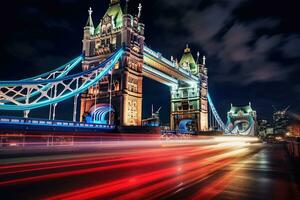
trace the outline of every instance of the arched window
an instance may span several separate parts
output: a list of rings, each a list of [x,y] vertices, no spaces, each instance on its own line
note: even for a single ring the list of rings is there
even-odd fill
[[[120,90],[120,86],[118,81],[115,81],[114,85],[114,89],[115,91],[119,91]]]
[[[111,24],[107,24],[107,28],[105,29],[107,29],[107,33],[110,33],[112,31],[112,27]]]
[[[107,33],[107,29],[106,25],[102,25],[101,30],[102,34],[106,34]]]

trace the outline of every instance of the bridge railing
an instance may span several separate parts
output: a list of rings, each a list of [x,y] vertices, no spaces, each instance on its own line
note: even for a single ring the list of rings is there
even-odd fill
[[[124,50],[122,48],[106,60],[95,67],[83,72],[72,75],[65,76],[54,79],[46,80],[36,80],[14,81],[0,81],[0,110],[29,110],[50,105],[54,105],[60,102],[78,95],[90,87],[94,85],[108,73],[113,68],[115,64],[123,54]]]
[[[53,120],[26,118],[6,117],[0,117],[0,124],[9,125],[15,125],[20,126],[24,125],[41,126],[48,126],[57,127],[55,126],[70,128],[90,128],[109,129],[114,129],[115,127],[114,125],[98,124],[92,124],[86,123],[74,122],[59,120]]]

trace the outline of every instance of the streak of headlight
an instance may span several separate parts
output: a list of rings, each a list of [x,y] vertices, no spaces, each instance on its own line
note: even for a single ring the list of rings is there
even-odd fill
[[[174,176],[178,171],[178,167],[172,167],[136,176],[126,178],[119,180],[114,181],[104,184],[97,185],[77,190],[49,198],[49,200],[60,199],[82,199],[99,198],[112,193],[116,192],[125,191],[135,187],[151,183],[151,182],[160,180],[164,178],[171,178],[168,180],[158,182],[160,183],[153,184],[145,189],[136,192],[140,195],[160,188],[162,183],[165,187],[172,183],[174,184],[178,183],[178,179],[184,178],[188,182],[192,180],[194,181],[202,177],[206,176],[210,173],[227,165],[232,161],[231,157],[238,155],[242,156],[248,152],[248,149],[240,149],[234,151],[215,156],[209,159],[199,160],[189,163],[184,164],[181,166],[185,171],[186,173],[174,178]],[[221,161],[224,160],[223,165],[216,161]],[[130,199],[128,198],[120,198],[123,199]],[[157,192],[154,194],[158,194]]]
[[[233,142],[237,141],[242,142],[255,142],[259,141],[259,139],[255,137],[251,137],[235,136],[226,136],[224,137],[214,137],[214,141],[221,142]]]
[[[170,151],[168,154],[162,155],[158,153],[155,157],[155,154],[152,154],[153,158],[151,159],[145,160],[147,159],[141,159],[141,161],[137,161],[129,163],[122,163],[120,164],[103,166],[77,170],[72,171],[62,172],[44,175],[42,175],[30,177],[15,179],[12,180],[0,181],[0,186],[15,184],[17,184],[34,181],[38,181],[56,178],[66,177],[67,176],[72,176],[87,173],[96,172],[96,171],[116,169],[124,167],[131,167],[144,165],[151,164],[155,164],[166,161],[166,159],[172,159],[174,155],[174,152]],[[218,149],[214,149],[203,151],[200,147],[198,151],[198,152],[193,151],[191,152],[185,152],[185,156],[198,156],[207,153],[216,152],[217,150]],[[60,167],[65,168],[65,165]],[[71,166],[73,165],[77,165],[75,164],[71,164]],[[147,155],[144,156],[147,157]]]

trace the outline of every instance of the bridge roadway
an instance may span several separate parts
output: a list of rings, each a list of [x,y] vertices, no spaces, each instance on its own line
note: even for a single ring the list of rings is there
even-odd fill
[[[245,138],[217,137],[202,137],[179,140],[150,140],[92,143],[80,143],[72,146],[48,147],[32,146],[1,149],[0,154],[1,158],[0,173],[0,191],[1,199],[92,199],[252,199],[296,199],[300,197],[299,186],[296,182],[293,169],[282,146],[257,143],[252,139]]]

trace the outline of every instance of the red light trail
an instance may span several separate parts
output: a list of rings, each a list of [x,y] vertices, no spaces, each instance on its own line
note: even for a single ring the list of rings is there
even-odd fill
[[[129,141],[109,141],[98,144],[85,143],[79,145],[77,154],[63,154],[57,159],[52,156],[47,160],[47,156],[33,157],[28,157],[26,162],[15,159],[5,159],[5,164],[0,165],[0,189],[13,196],[19,196],[11,191],[19,190],[24,191],[22,187],[42,187],[42,191],[25,191],[29,194],[34,193],[35,198],[52,200],[59,199],[120,199],[157,199],[179,195],[184,191],[192,190],[184,194],[184,199],[212,199],[224,191],[243,164],[243,161],[262,149],[262,145],[256,142],[255,138],[237,138],[220,137],[216,138],[197,138],[189,140],[175,140],[161,141],[151,140]],[[81,152],[81,148],[95,147],[95,145],[106,145],[107,149],[102,148],[93,153]],[[213,180],[198,189],[197,184],[201,184],[207,180]],[[231,167],[234,163],[241,163],[236,167]],[[78,146],[73,145],[75,151]]]

